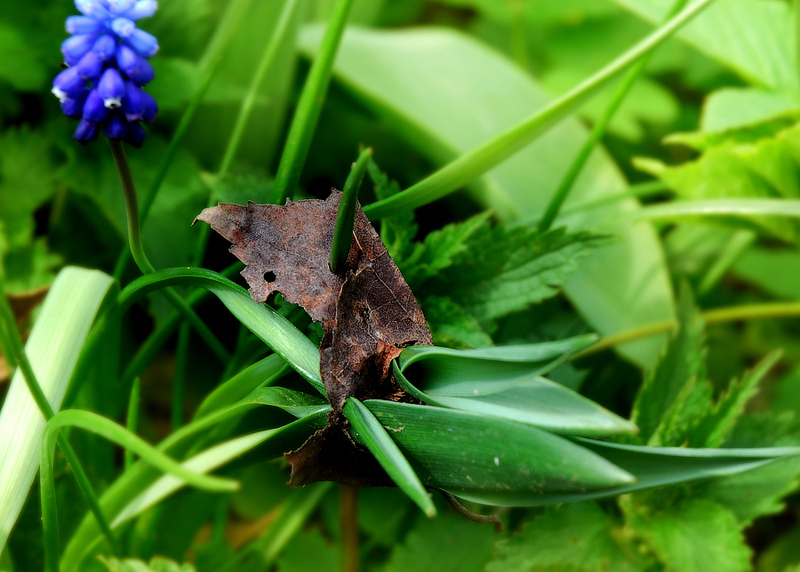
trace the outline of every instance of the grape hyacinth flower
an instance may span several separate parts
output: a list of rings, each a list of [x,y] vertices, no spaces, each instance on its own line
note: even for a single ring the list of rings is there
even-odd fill
[[[125,140],[138,148],[146,136],[141,121],[150,123],[155,120],[158,108],[155,99],[142,89],[154,77],[153,68],[147,60],[159,50],[157,38],[135,26],[135,20],[153,15],[157,7],[156,0],[75,0],[76,7],[82,15],[69,16],[66,21],[66,31],[73,35],[62,43],[61,49],[66,67],[53,81],[52,93],[60,100],[62,111],[69,117],[80,120],[73,138],[84,144],[94,140],[102,130],[109,138]]]

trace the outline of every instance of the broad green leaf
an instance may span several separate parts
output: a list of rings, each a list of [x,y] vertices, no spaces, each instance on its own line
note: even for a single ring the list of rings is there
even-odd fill
[[[745,572],[751,569],[751,550],[746,546],[740,527],[732,513],[722,506],[706,500],[694,499],[685,502],[655,510],[646,505],[636,505],[635,500],[621,503],[626,515],[627,524],[638,534],[643,537],[647,545],[664,565],[665,572],[706,572],[710,570],[722,572]]]
[[[48,67],[44,63],[39,53],[31,48],[30,36],[26,34],[27,30],[23,29],[6,22],[0,21],[0,57],[5,62],[0,71],[0,80],[10,83],[15,90],[33,92],[42,88],[48,81]]]
[[[25,346],[25,351],[43,391],[54,411],[58,411],[89,330],[102,303],[113,283],[112,278],[102,272],[68,267],[61,271],[49,292]],[[3,549],[20,512],[39,467],[39,453],[45,421],[29,392],[19,369],[12,380],[0,412],[0,435],[15,437],[0,440],[0,495],[0,553]]]
[[[642,555],[627,542],[621,527],[594,502],[580,502],[547,509],[544,513],[526,524],[520,533],[507,540],[496,543],[494,558],[487,567],[488,572],[515,572],[562,571],[588,572],[598,570],[642,572],[649,569],[647,556]]]
[[[351,29],[345,34],[334,70],[338,81],[365,105],[399,130],[414,146],[439,164],[482,144],[550,103],[540,87],[514,64],[466,36],[445,30],[370,31]],[[672,317],[671,292],[660,249],[653,230],[645,224],[610,230],[624,239],[595,253],[567,283],[565,291],[594,328],[604,335]],[[471,187],[474,196],[503,220],[518,219],[531,222],[541,215],[585,137],[585,132],[575,121],[565,121],[488,173]],[[568,203],[573,207],[614,193],[626,185],[619,172],[602,151],[595,152]],[[585,228],[616,213],[635,210],[638,204],[634,199],[615,202],[601,211],[568,220],[574,227]],[[657,354],[660,339],[652,338],[622,347],[622,353],[640,365],[650,365]],[[320,36],[320,29],[310,28],[301,36],[301,49],[312,54]],[[482,121],[464,121],[480,108]]]
[[[581,491],[600,491],[634,482],[630,475],[585,449],[566,440],[524,424],[456,410],[383,401],[370,400],[364,403],[388,431],[412,466],[424,485],[443,489],[468,499],[474,496],[491,496],[493,504],[515,506],[527,504],[526,500],[554,494],[569,494]]]
[[[724,88],[713,92],[706,98],[703,107],[700,126],[701,131],[705,133],[714,133],[726,131],[733,129],[751,128],[761,123],[775,119],[798,111],[798,103],[795,97],[786,94],[754,88]]]
[[[606,238],[586,233],[567,233],[563,227],[540,234],[534,227],[519,226],[510,228],[499,225],[493,228],[483,226],[472,232],[463,249],[447,267],[441,267],[427,284],[427,290],[431,293],[449,297],[480,322],[496,319],[517,311],[523,310],[533,304],[556,295],[569,277],[578,271],[584,258],[609,242]]]
[[[780,90],[796,92],[798,87],[794,64],[792,19],[790,4],[776,0],[727,0],[713,5],[678,32],[677,36],[702,52],[727,66],[755,85]],[[614,0],[620,5],[653,23],[661,22],[664,16],[672,5],[672,0]]]
[[[493,543],[498,538],[489,525],[478,525],[452,513],[446,513],[433,520],[418,519],[415,526],[410,530],[403,543],[395,546],[385,568],[386,572],[404,572],[415,570],[430,572],[481,572],[491,556]]]
[[[418,477],[407,460],[381,424],[365,406],[355,398],[351,397],[347,399],[342,411],[350,423],[356,439],[360,439],[386,472],[395,484],[403,490],[423,511],[429,517],[436,516],[436,510],[428,493],[422,485]]]
[[[734,264],[733,269],[737,276],[762,289],[766,293],[781,299],[800,300],[800,253],[793,249],[774,250],[757,246],[753,246],[742,254],[740,258]]]
[[[414,383],[426,389],[443,395],[463,396],[474,395],[488,391],[493,392],[516,385],[534,375],[546,373],[556,366],[569,354],[578,352],[596,341],[596,335],[589,334],[558,341],[465,350],[458,350],[433,346],[415,346],[404,349],[398,360],[400,370],[413,379]]]
[[[422,384],[412,385],[401,371],[395,367],[395,378],[401,386],[413,396],[429,404],[522,422],[557,434],[591,436],[602,436],[637,432],[636,426],[568,388],[536,375],[524,375],[514,378],[481,382],[472,380],[461,384],[456,383],[439,388],[435,386],[429,390]],[[464,374],[474,367],[472,360],[465,360],[461,367]],[[498,364],[494,367],[499,370],[503,365]]]
[[[693,379],[705,384],[705,348],[704,321],[698,316],[688,289],[683,290],[679,306],[679,328],[673,335],[655,367],[646,377],[634,403],[631,419],[640,429],[640,435],[643,442],[648,442],[655,433],[679,396],[684,393],[688,383],[694,385]]]
[[[327,401],[317,396],[281,387],[263,387],[255,390],[241,402],[277,407],[300,419],[323,412],[328,413],[331,408]]]

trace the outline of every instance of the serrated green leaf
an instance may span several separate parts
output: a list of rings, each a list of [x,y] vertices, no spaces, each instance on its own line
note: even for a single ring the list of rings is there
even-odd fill
[[[632,482],[632,478],[626,473],[587,450],[564,439],[521,423],[456,410],[383,401],[370,400],[364,403],[388,431],[425,486],[446,489],[453,494],[469,499],[473,496],[491,495],[493,504],[511,506],[524,505],[532,499],[538,499],[549,494],[568,494],[591,490],[598,491]]]
[[[631,421],[640,428],[641,439],[646,443],[655,435],[669,411],[676,407],[676,399],[683,393],[684,398],[689,397],[685,387],[696,380],[705,383],[705,372],[704,323],[697,313],[689,291],[686,287],[682,292],[679,303],[679,328],[672,336],[654,369],[647,375],[638,394],[632,410]],[[664,428],[660,430],[663,436]]]
[[[484,226],[476,229],[467,242],[467,250],[458,255],[452,265],[440,271],[428,286],[430,293],[449,297],[480,322],[492,320],[523,309],[537,302],[556,295],[569,276],[579,269],[578,259],[589,254],[592,248],[605,243],[607,239],[588,233],[569,234],[562,228],[540,234],[535,228],[522,226],[512,228],[497,226],[492,229]]]
[[[688,440],[689,446],[700,447],[719,447],[743,412],[746,404],[758,392],[757,385],[780,357],[782,353],[779,349],[773,352],[764,358],[752,369],[744,374],[741,380],[732,379],[724,393],[720,396],[712,408],[707,408],[701,414],[697,416],[689,431]]]
[[[397,265],[412,290],[418,290],[425,281],[436,276],[444,269],[450,267],[456,262],[458,255],[465,253],[469,256],[475,255],[474,246],[469,240],[478,229],[487,223],[491,213],[487,211],[472,217],[464,222],[449,224],[440,230],[429,233],[422,243],[417,243],[414,248],[406,258],[394,259]]]
[[[627,524],[638,534],[644,538],[648,546],[665,566],[665,572],[706,572],[710,570],[721,572],[745,572],[751,569],[750,560],[751,552],[745,543],[740,527],[732,513],[722,506],[707,500],[694,499],[668,507],[652,510],[646,505],[637,505],[633,502],[620,503],[625,511]]]
[[[647,557],[642,555],[628,542],[619,525],[594,502],[583,502],[566,504],[555,508],[548,508],[544,513],[525,525],[521,532],[510,539],[496,543],[495,557],[487,567],[488,572],[545,572],[549,571],[592,572],[597,570],[622,571],[644,571],[650,569],[646,566]]]
[[[413,212],[402,212],[382,219],[380,229],[380,236],[392,258],[396,261],[404,259],[410,255],[414,248],[413,241],[418,229]],[[372,158],[368,163],[367,170],[374,187],[375,196],[380,200],[388,198],[395,195],[401,191],[399,184],[381,171]]]
[[[663,180],[684,200],[720,199],[773,199],[780,198],[797,199],[800,195],[800,179],[796,173],[800,154],[800,125],[795,125],[776,134],[753,142],[738,143],[734,141],[728,142],[706,149],[699,159],[676,166],[667,166],[659,161],[642,159],[634,161],[637,167]],[[798,230],[797,222],[783,218],[763,216],[771,212],[763,209],[748,211],[743,203],[739,217],[715,218],[740,226],[765,232],[789,242],[796,237]],[[776,201],[775,214],[791,214],[781,209],[780,202]],[[699,209],[695,214],[703,215]]]
[[[420,304],[431,331],[433,339],[435,345],[459,349],[467,349],[487,347],[494,345],[492,340],[474,317],[466,313],[463,308],[449,298],[441,296],[427,296]]]
[[[431,572],[481,572],[491,556],[493,543],[497,537],[490,526],[477,524],[448,512],[433,520],[419,519],[402,544],[395,547],[385,568],[386,572],[406,572],[412,570]]]

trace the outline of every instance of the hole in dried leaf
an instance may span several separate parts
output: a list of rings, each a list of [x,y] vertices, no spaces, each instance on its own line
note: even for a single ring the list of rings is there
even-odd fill
[[[271,271],[266,271],[263,276],[264,280],[268,283],[273,283],[276,279],[276,275],[275,273]]]

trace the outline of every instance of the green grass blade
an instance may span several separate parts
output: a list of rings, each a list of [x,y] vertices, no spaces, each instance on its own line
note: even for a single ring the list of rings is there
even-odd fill
[[[280,356],[273,354],[253,364],[217,387],[205,398],[196,411],[194,419],[200,419],[212,412],[233,404],[247,395],[258,387],[277,378],[287,368],[286,363]]]
[[[298,103],[279,165],[270,199],[272,204],[283,204],[286,198],[291,196],[298,184],[301,172],[322,107],[330,79],[334,60],[353,0],[337,0],[319,50],[310,70]]]
[[[514,127],[470,152],[463,155],[405,191],[389,198],[364,207],[364,212],[373,220],[400,212],[409,211],[443,197],[475,179],[518,151],[563,119],[578,109],[624,69],[646,55],[673,35],[678,29],[695,16],[714,0],[699,0],[663,25],[631,49],[546,108]]]
[[[423,511],[429,517],[433,517],[437,514],[432,500],[408,461],[384,428],[369,410],[357,398],[349,397],[345,403],[343,410],[345,417],[350,421],[352,428],[358,435],[395,484],[403,490]]]
[[[769,199],[745,198],[735,199],[713,199],[682,201],[677,201],[644,207],[626,217],[625,221],[664,219],[674,219],[699,216],[732,216],[746,218],[753,216],[771,215],[775,216],[796,218],[800,217],[800,199]]]
[[[139,461],[112,484],[101,498],[101,503],[104,511],[112,520],[134,498],[162,476],[160,472],[147,463]],[[264,458],[273,458],[298,447],[315,431],[325,426],[327,422],[327,412],[323,412],[300,419],[282,427],[259,447],[258,453]],[[177,458],[189,450],[198,437],[202,437],[206,429],[233,416],[244,412],[258,405],[241,402],[236,405],[213,413],[200,420],[190,423],[168,437],[156,448]],[[66,547],[61,563],[63,572],[77,572],[83,569],[82,564],[86,557],[102,538],[100,532],[91,516],[86,516],[82,521]]]
[[[25,347],[25,351],[43,391],[53,409],[58,411],[87,335],[103,300],[113,283],[113,279],[104,273],[67,266],[57,277],[51,288]],[[14,439],[0,440],[0,507],[0,553],[4,546],[28,494],[39,464],[39,449],[45,420],[30,394],[19,369],[13,378],[0,415],[0,435],[14,435]]]
[[[330,254],[329,265],[332,273],[339,273],[344,267],[352,242],[355,213],[359,192],[367,167],[372,156],[372,148],[367,148],[362,151],[347,177],[342,193],[337,214]]]
[[[58,572],[59,541],[56,499],[53,465],[56,443],[60,430],[65,427],[77,427],[90,431],[133,451],[157,468],[174,474],[193,486],[213,492],[229,492],[238,489],[238,482],[227,479],[199,475],[188,470],[121,426],[110,420],[88,411],[67,410],[57,414],[47,422],[42,437],[40,461],[40,482],[44,536],[45,571]]]
[[[199,474],[205,474],[218,468],[235,458],[259,445],[276,433],[280,429],[271,429],[239,437],[212,447],[184,461],[181,465],[186,470]],[[186,481],[169,474],[163,476],[135,498],[118,513],[111,524],[112,528],[116,528],[129,521],[156,504],[174,492],[185,486]]]
[[[156,272],[139,278],[126,287],[121,293],[118,302],[123,311],[140,296],[155,289],[178,285],[201,287],[208,290],[218,297],[237,319],[290,364],[300,374],[322,395],[326,395],[321,379],[319,367],[319,352],[317,347],[291,323],[266,305],[254,303],[245,290],[221,275],[208,270],[193,268],[173,268]]]

